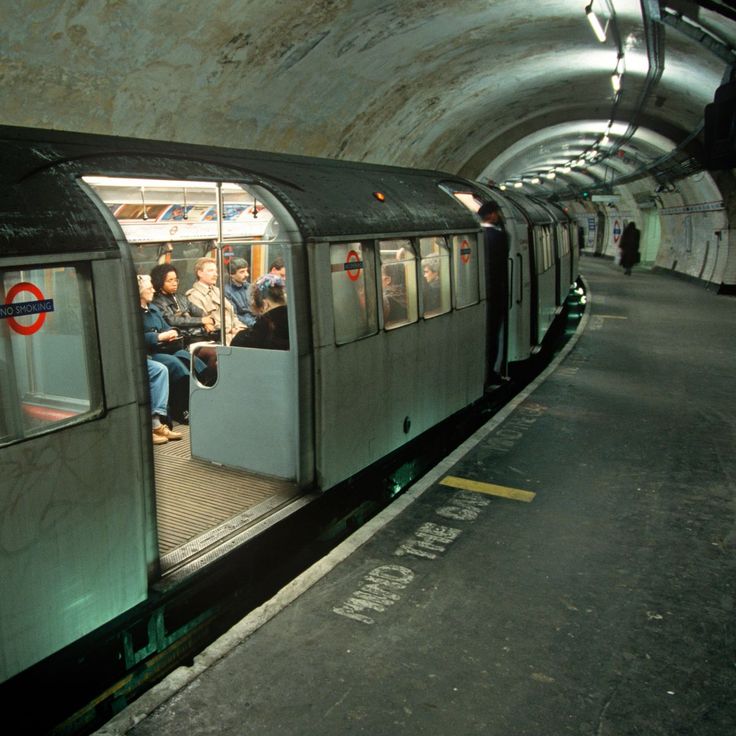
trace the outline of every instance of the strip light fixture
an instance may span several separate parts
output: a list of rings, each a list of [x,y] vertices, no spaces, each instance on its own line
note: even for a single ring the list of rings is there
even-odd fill
[[[586,16],[598,40],[602,43],[606,41],[606,29],[601,24],[593,9],[593,0],[585,8]]]

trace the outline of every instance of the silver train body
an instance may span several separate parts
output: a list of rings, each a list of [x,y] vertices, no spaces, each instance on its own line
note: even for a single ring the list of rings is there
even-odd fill
[[[188,541],[163,543],[160,529],[167,521],[162,484],[182,485],[188,471],[175,464],[197,461],[201,490],[238,486],[239,478],[279,488],[273,498],[261,498],[242,518],[245,525],[273,523],[304,495],[330,489],[483,396],[486,386],[486,287],[483,231],[472,209],[489,197],[500,204],[509,239],[507,363],[526,361],[542,343],[577,274],[577,246],[570,221],[561,210],[518,196],[497,192],[448,174],[271,154],[2,127],[2,191],[0,339],[0,580],[0,683],[141,604],[154,584],[185,555]],[[219,262],[221,284],[230,258],[249,258],[253,277],[264,274],[275,257],[285,260],[288,303],[289,350],[217,346],[218,379],[212,386],[190,380],[190,443],[185,459],[166,458],[151,446],[150,404],[136,275],[159,263],[175,263],[183,277],[193,280],[195,259],[212,254]],[[440,270],[441,290],[430,306],[423,268],[431,262]],[[387,272],[405,296],[401,308],[392,307]]]

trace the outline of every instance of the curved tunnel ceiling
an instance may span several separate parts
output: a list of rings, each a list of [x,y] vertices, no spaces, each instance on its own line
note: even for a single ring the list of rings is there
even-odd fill
[[[561,167],[599,142],[613,116],[613,143],[637,120],[640,126],[610,161],[561,171],[543,187],[549,192],[630,173],[674,148],[701,124],[703,112],[735,57],[736,13],[722,0],[659,3],[655,0],[593,0],[592,9],[609,24],[606,42],[597,41],[586,19],[584,0],[546,0],[535,4],[516,0],[410,0],[392,4],[381,0],[307,0],[269,4],[255,0],[165,3],[125,0],[113,2],[29,0],[6,7],[0,34],[1,123],[261,149],[448,170],[500,182]],[[664,69],[645,97],[653,40],[658,43]],[[616,105],[610,77],[616,67],[619,48],[623,54],[622,92]]]

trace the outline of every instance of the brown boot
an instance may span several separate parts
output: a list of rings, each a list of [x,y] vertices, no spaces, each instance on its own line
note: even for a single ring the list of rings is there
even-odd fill
[[[169,441],[167,437],[156,433],[156,430],[153,430],[152,439],[154,445],[160,445],[165,444]]]
[[[183,435],[179,433],[171,431],[166,425],[162,424],[153,430],[154,436],[164,437],[167,441],[181,440],[183,437]]]

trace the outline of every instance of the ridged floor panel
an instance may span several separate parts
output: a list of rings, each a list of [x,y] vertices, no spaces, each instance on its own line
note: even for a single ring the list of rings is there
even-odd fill
[[[183,439],[154,447],[158,530],[160,555],[164,555],[241,513],[275,496],[291,497],[296,491],[295,484],[287,481],[256,476],[245,471],[225,468],[190,457],[189,426],[176,426],[175,431],[185,435]]]

